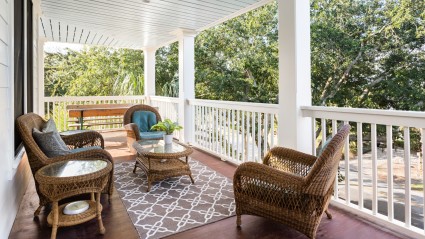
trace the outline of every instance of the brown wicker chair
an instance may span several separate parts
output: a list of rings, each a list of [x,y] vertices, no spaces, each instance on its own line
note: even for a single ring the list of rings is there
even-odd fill
[[[247,214],[265,217],[287,225],[301,232],[311,238],[315,237],[323,212],[331,219],[332,217],[327,208],[332,195],[336,176],[344,142],[350,131],[350,125],[344,125],[328,144],[319,157],[314,156],[286,148],[278,147],[271,149],[265,157],[262,164],[251,162],[241,164],[237,169],[234,176],[234,191],[236,204],[237,226],[241,227],[241,214]]]
[[[112,156],[104,149],[104,141],[102,135],[98,132],[89,130],[84,132],[65,136],[61,136],[64,141],[70,149],[97,146],[101,147],[101,149],[89,149],[84,151],[51,158],[46,156],[37,144],[33,137],[32,133],[33,127],[41,130],[46,121],[38,115],[33,113],[28,113],[17,118],[17,127],[21,136],[32,172],[33,176],[42,167],[49,164],[60,161],[74,159],[92,159],[101,158],[106,159],[113,163]],[[37,216],[40,212],[41,208],[51,201],[49,200],[40,193],[37,181],[35,181],[36,190],[40,201],[39,206],[33,215]],[[113,170],[112,168],[109,181],[102,193],[108,193],[110,197],[113,192]]]
[[[140,134],[139,132],[139,128],[136,124],[132,122],[132,117],[134,112],[139,111],[149,111],[153,112],[156,116],[156,118],[157,122],[161,121],[161,117],[157,109],[148,105],[140,104],[139,105],[135,105],[131,107],[125,112],[123,121],[124,127],[127,133],[127,145],[129,149],[132,153],[136,153],[136,152],[132,146],[132,144],[136,141],[141,140]],[[158,138],[151,138],[154,139],[160,139],[163,137],[162,136]]]

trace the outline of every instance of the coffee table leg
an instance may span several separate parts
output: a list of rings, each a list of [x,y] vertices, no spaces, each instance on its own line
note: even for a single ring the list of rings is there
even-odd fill
[[[194,180],[191,174],[189,174],[189,176],[191,180],[192,184],[194,184]]]
[[[148,187],[146,192],[149,192],[151,187],[152,182],[149,176],[147,176],[148,182]]]
[[[99,232],[100,234],[104,234],[105,232],[105,227],[104,229],[101,213],[101,212],[100,194],[101,194],[99,191],[97,194],[96,192],[96,210],[97,216],[99,227]]]
[[[137,165],[137,159],[134,166],[133,173],[137,172],[136,171]]]
[[[51,239],[56,239],[56,237],[58,225],[59,214],[58,209],[58,201],[54,201],[52,204],[52,209],[53,217],[52,228]]]

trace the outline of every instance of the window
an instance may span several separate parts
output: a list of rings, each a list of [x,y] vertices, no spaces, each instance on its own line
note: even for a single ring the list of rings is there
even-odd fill
[[[32,42],[33,37],[32,22],[32,0],[18,0],[14,2],[14,77],[14,117],[15,119],[21,115],[33,111],[32,93],[33,85],[33,66],[32,68],[33,60],[33,52]],[[22,147],[22,140],[15,126],[14,141],[15,155],[19,153]]]

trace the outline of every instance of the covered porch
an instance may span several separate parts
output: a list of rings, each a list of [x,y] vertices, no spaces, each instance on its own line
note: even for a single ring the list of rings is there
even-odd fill
[[[292,0],[278,1],[279,19],[279,84],[278,104],[271,104],[195,99],[195,38],[198,33],[271,2],[271,0],[207,1],[164,1],[154,0],[109,2],[101,0],[94,3],[87,1],[73,1],[33,0],[34,34],[34,112],[45,117],[54,119],[60,131],[69,130],[69,116],[66,110],[68,105],[105,104],[147,104],[158,108],[163,119],[168,118],[182,125],[184,130],[175,134],[176,138],[195,147],[194,160],[198,160],[227,177],[232,177],[237,165],[246,162],[260,162],[268,150],[275,146],[284,146],[316,156],[328,137],[336,134],[338,126],[349,123],[353,129],[345,145],[344,158],[340,163],[338,176],[335,180],[335,186],[331,209],[336,214],[333,220],[322,219],[317,238],[402,237],[425,238],[424,223],[425,173],[423,169],[425,150],[425,113],[400,111],[312,106],[311,86],[310,15],[310,2],[306,0]],[[144,95],[134,96],[46,97],[44,91],[43,45],[47,42],[63,42],[139,49],[143,49],[144,59]],[[265,219],[248,216],[242,230],[237,231],[234,217],[171,236],[175,238],[203,237],[207,234],[216,237],[219,230],[223,238],[302,237],[299,233],[284,226]],[[46,211],[38,221],[33,221],[32,215],[37,199],[25,159],[10,159],[8,173],[12,179],[15,173],[30,185],[23,199],[17,217],[9,237],[45,238],[51,232],[46,225]],[[157,49],[177,41],[179,45],[179,97],[155,96],[155,53]],[[104,237],[111,238],[123,237],[123,230],[129,238],[139,238],[116,193],[111,204],[104,209],[104,222],[108,232]],[[128,153],[120,125],[110,126],[98,125],[90,129],[101,130],[107,144],[107,150],[114,156],[114,162],[133,161],[135,156]],[[60,230],[57,238],[90,237],[96,234],[90,223]],[[419,149],[411,150],[413,141],[421,142]],[[394,134],[402,135],[404,141],[396,143]],[[13,129],[13,122],[7,122],[8,127]],[[13,99],[8,99],[9,107],[13,104]],[[147,14],[140,16],[142,9]],[[13,138],[13,133],[8,130],[8,134]],[[410,136],[414,130],[414,140]]]
[[[264,218],[246,215],[242,217],[243,223],[242,230],[237,229],[235,216],[173,235],[166,238],[253,238],[305,238],[304,235],[286,226]],[[104,236],[97,235],[97,225],[95,220],[77,226],[61,228],[56,238],[115,238],[138,239],[139,237],[116,190],[109,204],[106,195],[101,199],[104,206],[103,219],[107,232]],[[356,215],[333,206],[330,209],[335,219],[329,220],[324,216],[318,230],[317,238],[403,238],[403,236],[379,227],[364,220]],[[49,237],[52,229],[47,226],[47,215],[50,209],[44,209],[37,220],[33,220],[33,213],[38,204],[38,198],[32,182],[31,182],[24,197],[9,237],[11,239],[25,238],[32,239]],[[101,131],[104,137],[106,148],[112,155],[115,163],[135,161],[135,156],[128,151],[124,131],[117,130],[113,131]],[[192,155],[192,160],[199,161],[227,177],[232,178],[236,168],[234,164],[222,161],[218,158],[197,149]]]

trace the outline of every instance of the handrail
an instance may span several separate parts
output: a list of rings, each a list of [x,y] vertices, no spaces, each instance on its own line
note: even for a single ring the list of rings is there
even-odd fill
[[[147,97],[151,100],[164,102],[175,103],[179,103],[180,99],[180,98],[173,97],[157,96],[149,96]]]
[[[366,123],[406,126],[420,128],[425,128],[425,112],[410,111],[390,110],[367,109],[359,108],[347,108],[335,107],[313,106],[305,106],[301,107],[303,117],[322,118],[329,118],[347,121],[352,121]]]
[[[43,98],[43,102],[59,102],[78,101],[82,101],[101,100],[125,100],[140,99],[144,99],[147,97],[143,95],[139,95],[137,96],[61,96],[45,97]]]
[[[279,108],[278,104],[270,104],[260,103],[244,102],[226,101],[210,100],[194,99],[190,99],[186,101],[188,101],[189,105],[200,106],[213,107],[217,107],[225,109],[234,109],[247,111],[256,112],[268,113],[277,114]]]

